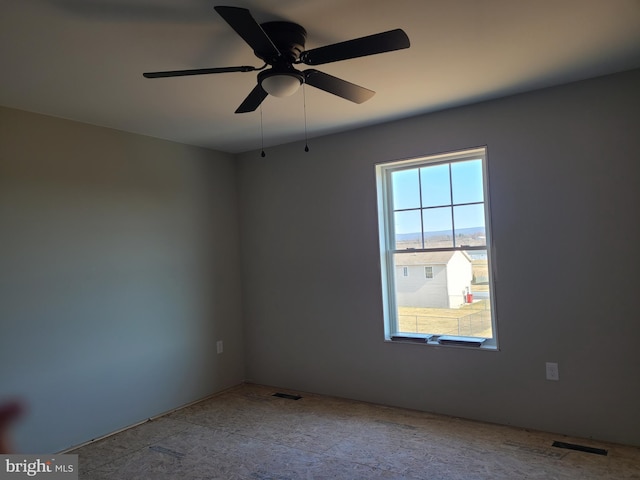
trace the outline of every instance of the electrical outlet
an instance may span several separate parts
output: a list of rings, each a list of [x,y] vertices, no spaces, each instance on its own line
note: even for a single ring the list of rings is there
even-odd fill
[[[559,372],[558,363],[548,362],[546,364],[546,379],[549,380],[558,381],[559,379]]]
[[[219,354],[223,353],[223,342],[222,340],[218,340],[216,345],[217,347],[217,354]]]

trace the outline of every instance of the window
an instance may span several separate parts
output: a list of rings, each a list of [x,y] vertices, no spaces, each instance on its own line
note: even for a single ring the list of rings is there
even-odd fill
[[[383,293],[385,316],[385,335],[388,340],[418,341],[433,344],[449,343],[495,349],[497,345],[492,289],[491,257],[486,148],[469,150],[376,165]],[[424,276],[406,278],[409,267],[424,267]],[[402,267],[403,277],[396,274]]]
[[[408,271],[408,267],[403,267],[403,276],[406,277],[409,275]]]

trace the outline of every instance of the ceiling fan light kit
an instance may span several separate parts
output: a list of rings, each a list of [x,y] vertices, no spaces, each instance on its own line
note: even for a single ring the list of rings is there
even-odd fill
[[[293,95],[297,91],[304,81],[304,77],[301,73],[296,71],[288,72],[279,72],[272,69],[258,73],[258,80],[261,87],[270,95],[277,97],[285,97]]]
[[[300,71],[295,68],[295,64],[319,65],[408,48],[411,44],[404,30],[397,29],[309,50],[304,49],[306,41],[306,29],[292,22],[277,21],[258,24],[248,9],[226,6],[215,6],[215,10],[253,50],[255,55],[265,63],[263,67],[244,66],[151,72],[143,73],[144,78],[158,78],[221,73],[258,71],[257,84],[234,113],[243,113],[255,111],[268,95],[283,97],[293,95],[303,83],[356,103],[361,103],[372,97],[375,92],[312,68]]]

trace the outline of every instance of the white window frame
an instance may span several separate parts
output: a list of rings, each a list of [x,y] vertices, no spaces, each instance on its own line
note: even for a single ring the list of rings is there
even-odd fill
[[[424,268],[425,274],[425,278],[429,279],[433,279],[434,277],[433,266],[425,266]]]
[[[378,198],[379,240],[385,341],[400,343],[407,341],[413,343],[417,341],[426,345],[435,345],[444,346],[438,342],[438,336],[423,334],[407,335],[399,334],[396,313],[394,267],[393,259],[395,239],[391,185],[391,172],[402,169],[415,168],[428,164],[445,163],[475,159],[482,159],[482,165],[486,240],[486,248],[488,260],[492,326],[493,337],[485,341],[478,349],[498,351],[498,337],[495,280],[493,256],[495,252],[492,242],[490,204],[488,181],[487,147],[480,147],[465,150],[375,164]],[[457,246],[438,250],[467,250],[470,248]],[[456,347],[469,348],[458,344],[445,346],[452,349]],[[424,251],[434,251],[434,249],[427,249]]]

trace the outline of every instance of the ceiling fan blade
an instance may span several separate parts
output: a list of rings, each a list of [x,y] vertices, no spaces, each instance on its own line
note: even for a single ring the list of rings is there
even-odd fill
[[[376,92],[346,81],[314,69],[306,69],[303,73],[307,84],[343,98],[359,104],[364,102],[371,98]]]
[[[238,66],[236,67],[206,68],[202,69],[177,70],[173,71],[149,72],[143,73],[144,78],[159,78],[174,77],[196,75],[210,74],[234,72],[246,72],[253,71],[258,69],[252,66]]]
[[[256,110],[262,102],[269,94],[258,84],[249,94],[237,109],[234,113],[246,113],[251,112]]]
[[[409,38],[403,30],[399,29],[393,30],[321,47],[303,52],[300,57],[300,62],[310,65],[318,65],[365,56],[408,48],[410,44]]]
[[[265,32],[252,16],[249,10],[244,8],[224,6],[214,6],[216,11],[243,39],[255,51],[260,53],[266,57],[272,57],[276,58],[281,55],[279,51]]]

